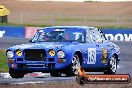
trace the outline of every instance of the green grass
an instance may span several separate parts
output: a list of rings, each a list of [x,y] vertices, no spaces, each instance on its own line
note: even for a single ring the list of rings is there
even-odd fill
[[[53,25],[49,24],[16,24],[4,23],[0,23],[0,26],[17,26],[30,27],[42,27],[55,26],[60,26],[60,24],[51,24]],[[120,28],[127,28],[129,27],[123,26],[119,26],[119,27],[115,25],[105,26],[99,26],[89,25],[92,26],[99,28],[115,28],[113,29]],[[74,19],[71,20],[76,21]],[[74,25],[73,24],[73,26],[74,26]],[[79,24],[79,26],[80,26],[80,25]],[[87,25],[86,24],[86,26],[87,26]]]
[[[67,22],[70,21],[83,21],[83,19],[79,18],[57,18],[54,20],[59,21]]]
[[[104,18],[106,19],[93,18],[56,18],[55,21],[61,21],[65,22],[78,21],[85,21],[89,22],[87,21],[94,22],[117,22],[119,20],[114,19],[110,19]]]
[[[22,26],[26,27],[24,26],[29,27],[43,27],[52,26],[49,24],[18,24],[6,23],[0,23],[0,26]]]
[[[117,22],[117,20],[113,19],[100,19],[94,18],[96,19],[87,18],[86,21],[88,21],[92,22],[90,21],[95,22]]]
[[[42,20],[48,21],[50,19],[46,18],[34,18],[36,19],[32,19],[32,21],[44,21]]]
[[[121,21],[128,22],[132,22],[132,19],[125,19]]]
[[[132,19],[128,19],[118,18],[120,19],[116,18],[93,18],[88,17],[84,18],[58,18],[54,19],[55,21],[66,22],[77,21],[81,21],[94,22],[119,22],[117,21],[124,22],[132,22]]]
[[[86,0],[83,2],[95,2],[97,1],[90,0]]]
[[[8,67],[6,58],[6,54],[4,50],[0,50],[0,73],[3,72],[8,72]]]
[[[122,28],[127,28],[129,27],[122,26],[116,27],[118,26],[112,25],[110,26],[94,26],[101,29],[102,28],[109,28],[115,30],[113,29]]]

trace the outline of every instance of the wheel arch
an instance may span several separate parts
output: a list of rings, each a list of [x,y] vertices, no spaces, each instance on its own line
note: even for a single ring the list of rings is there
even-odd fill
[[[118,65],[120,60],[118,54],[114,53],[113,55],[114,55],[117,61],[117,65]]]
[[[118,60],[118,56],[115,52],[113,55],[114,55],[117,60]]]
[[[109,62],[112,56],[116,56],[115,57],[117,61],[117,64],[119,64],[120,58],[119,60],[119,55],[116,53],[114,53],[110,55],[110,57]]]
[[[75,54],[77,54],[79,57],[80,63],[82,66],[82,61],[83,57],[81,52],[80,51],[76,51]]]
[[[114,52],[110,54],[109,58],[111,58],[112,56],[116,56],[115,57],[118,61],[118,54]]]

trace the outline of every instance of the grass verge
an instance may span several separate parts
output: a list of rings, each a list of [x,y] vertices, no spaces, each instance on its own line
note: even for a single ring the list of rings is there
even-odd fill
[[[79,18],[57,18],[54,20],[59,21],[67,22],[72,21],[83,21],[83,19]]]
[[[51,25],[51,24],[11,24],[11,23],[0,23],[0,26],[23,26],[23,27],[48,27],[48,26],[62,26],[58,24],[53,24]],[[94,25],[90,25],[94,27],[97,27],[97,28],[113,28],[113,29],[116,29],[116,28],[130,28],[125,26],[116,26],[116,25],[110,25],[110,26],[94,26]],[[70,19],[70,20],[74,21],[78,19]],[[67,19],[63,19],[63,20],[67,20]],[[78,25],[78,26],[81,26],[81,25]],[[74,24],[73,26],[75,26]],[[85,26],[87,26],[86,24]],[[78,20],[79,20],[79,19]]]
[[[7,63],[5,50],[0,50],[0,73],[4,72],[8,72],[8,67]]]
[[[18,26],[31,27],[43,27],[52,26],[49,24],[18,24],[6,23],[0,23],[0,26]]]

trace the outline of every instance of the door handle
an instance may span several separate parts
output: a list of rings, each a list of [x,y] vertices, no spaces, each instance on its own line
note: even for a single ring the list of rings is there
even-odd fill
[[[111,45],[106,45],[109,46]]]
[[[95,45],[98,47],[99,47],[99,45]]]

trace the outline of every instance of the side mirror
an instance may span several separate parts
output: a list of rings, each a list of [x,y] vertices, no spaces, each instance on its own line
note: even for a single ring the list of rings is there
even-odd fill
[[[31,39],[28,41],[32,43],[32,39]]]

